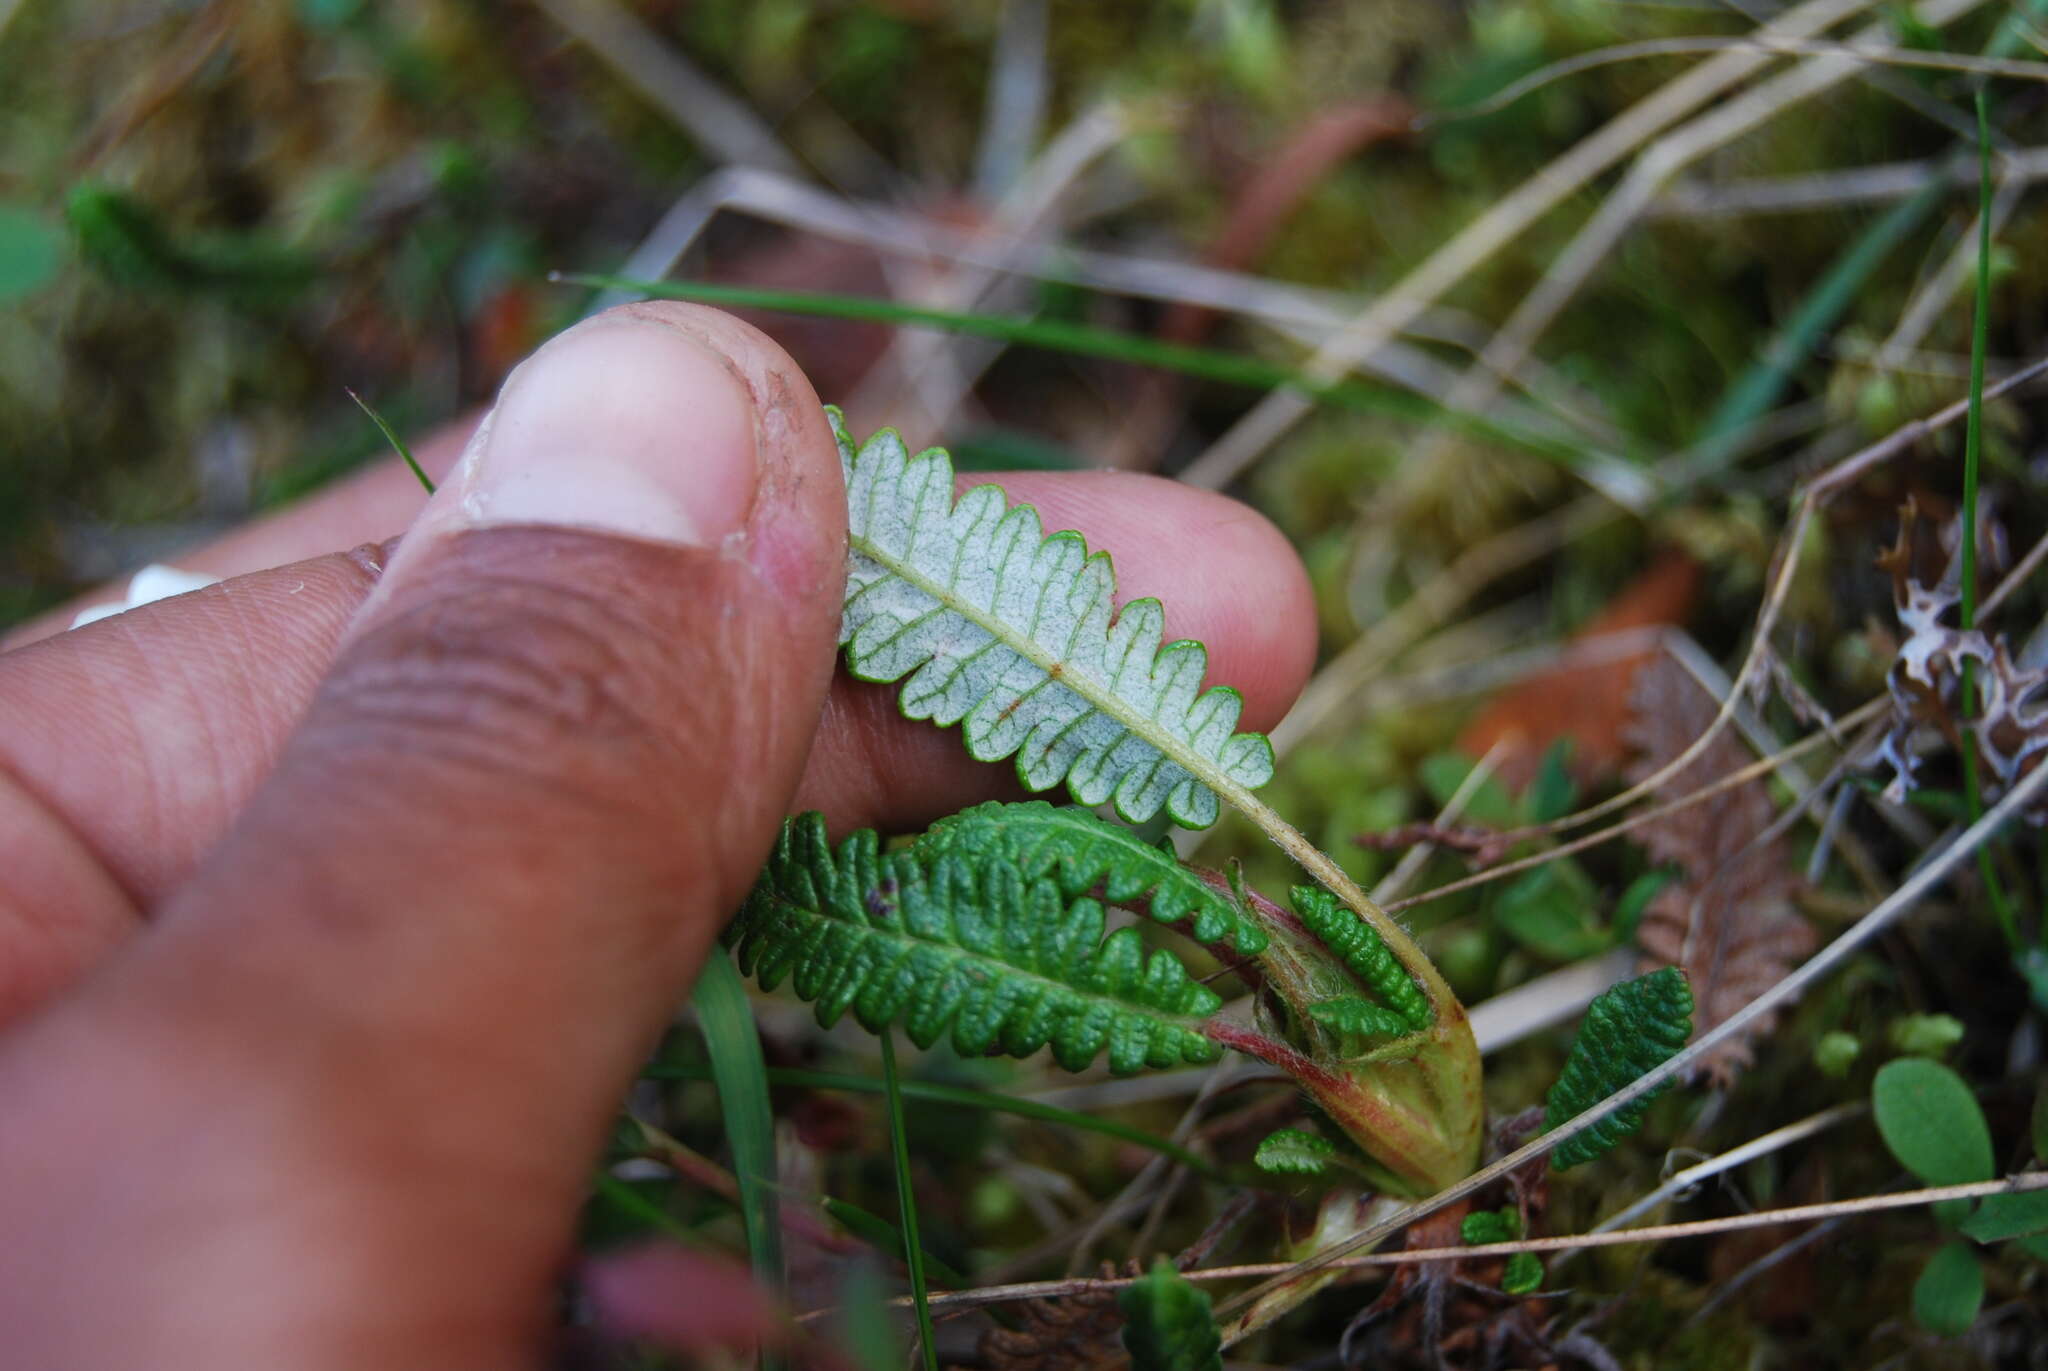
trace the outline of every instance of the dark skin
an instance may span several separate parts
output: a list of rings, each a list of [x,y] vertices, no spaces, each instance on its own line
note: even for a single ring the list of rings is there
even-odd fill
[[[1006,769],[972,764],[951,735],[897,717],[887,692],[833,674],[845,530],[837,458],[810,386],[771,341],[727,315],[656,304],[573,330],[509,383],[489,440],[424,510],[400,470],[385,470],[179,563],[238,579],[64,634],[31,625],[0,658],[0,1225],[0,1329],[23,1366],[505,1367],[536,1364],[589,1168],[622,1092],[684,994],[789,811],[823,808],[837,828],[910,826],[1015,786]],[[1003,479],[1014,495],[1115,552],[1124,595],[1165,598],[1171,633],[1208,642],[1212,677],[1244,690],[1247,727],[1270,726],[1301,686],[1314,648],[1307,582],[1283,539],[1243,506],[1147,477],[1028,474]],[[459,432],[422,446],[438,476],[463,446]]]

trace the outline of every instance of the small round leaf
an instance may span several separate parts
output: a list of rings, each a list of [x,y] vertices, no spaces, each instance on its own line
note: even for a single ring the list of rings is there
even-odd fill
[[[1923,1269],[1913,1291],[1913,1308],[1916,1321],[1930,1331],[1946,1336],[1957,1336],[1969,1331],[1982,1304],[1985,1290],[1982,1272],[1977,1260],[1967,1244],[1953,1241],[1938,1250]]]
[[[40,214],[19,205],[0,203],[0,303],[29,295],[53,278],[61,265],[65,249],[64,237],[58,228]]]
[[[1873,1106],[1879,1131],[1894,1157],[1925,1184],[1936,1187],[1988,1180],[1993,1174],[1992,1146],[1985,1118],[1965,1082],[1949,1067],[1924,1058],[1901,1058],[1880,1068],[1873,1084]]]
[[[1541,1288],[1545,1273],[1540,1259],[1532,1252],[1522,1252],[1512,1255],[1506,1264],[1502,1278],[1501,1289],[1506,1293],[1513,1295],[1529,1294]]]

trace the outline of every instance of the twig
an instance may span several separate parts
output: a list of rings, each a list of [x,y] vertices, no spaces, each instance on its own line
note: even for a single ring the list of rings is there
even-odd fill
[[[1050,83],[1047,62],[1047,0],[1005,0],[995,38],[982,127],[975,157],[974,190],[982,203],[994,203],[1011,190],[1026,166],[1041,133]]]
[[[1631,974],[1637,955],[1627,949],[1616,949],[1537,977],[1469,1008],[1470,1023],[1482,1057],[1579,1014],[1601,993]]]
[[[1743,1144],[1706,1159],[1669,1177],[1658,1187],[1596,1225],[1591,1233],[1605,1233],[1619,1230],[1639,1216],[1695,1188],[1708,1179],[1803,1140],[1868,1112],[1868,1102],[1858,1100],[1839,1105],[1770,1131]]]
[[[2048,556],[2048,534],[2044,534],[2011,570],[1994,590],[1987,595],[1979,609],[1980,617],[1991,613],[2015,590],[2025,583]]]
[[[1398,913],[1448,895],[1496,881],[1603,844],[1630,831],[1774,772],[1802,754],[1836,741],[1827,729],[1820,729],[1777,752],[1728,773],[1688,793],[1642,811],[1612,825],[1550,849],[1470,875],[1386,905],[1388,913]],[[1880,695],[1837,721],[1837,727],[1852,728],[1879,716],[1889,701]],[[1520,841],[1533,830],[1515,830],[1501,835],[1505,840]]]
[[[913,448],[937,435],[970,392],[976,379],[1002,350],[1000,345],[978,342],[970,344],[932,331],[899,332],[848,405],[850,411],[887,413]],[[1089,107],[1059,132],[1019,176],[992,215],[991,230],[1022,245],[1046,237],[1067,204],[1072,187],[1095,162],[1156,116],[1149,108],[1112,100]],[[969,268],[939,279],[913,303],[949,310],[975,309],[1013,264],[1001,263],[990,268]]]
[[[1069,1256],[1067,1268],[1071,1273],[1086,1265],[1096,1244],[1113,1222],[1108,1216],[1123,1209],[1121,1201],[1163,1192],[1166,1187],[1160,1183],[1170,1168],[1173,1181],[1185,1173],[1185,1169],[1162,1155],[1152,1157],[1081,1234]],[[1219,1069],[1211,1069],[1169,1136],[1173,1142],[1185,1146],[1194,1133],[1208,1104],[1228,1082],[1229,1073]],[[1156,1215],[1159,1208],[1155,1199],[1150,1214]]]
[[[613,0],[535,0],[561,26],[617,70],[626,81],[664,111],[689,136],[722,161],[766,168],[789,176],[802,176],[802,167],[754,112],[694,67],[648,25]]]
[[[1680,1328],[1687,1329],[1696,1326],[1757,1278],[1798,1253],[1829,1237],[1846,1222],[1846,1218],[1833,1218],[1820,1223],[1813,1228],[1783,1243],[1718,1283],[1711,1296],[1689,1315]]]
[[[1749,650],[1714,720],[1695,742],[1647,778],[1606,800],[1547,824],[1516,831],[1517,839],[1564,831],[1628,805],[1655,790],[1690,765],[1714,740],[1732,717],[1739,702],[1760,671],[1770,637],[1789,593],[1808,529],[1819,507],[1863,474],[1966,415],[1970,402],[1967,396],[1924,419],[1914,420],[1841,462],[1806,485],[1787,532],[1781,536],[1777,559],[1777,571],[1758,619]],[[2037,359],[1982,393],[1987,400],[2002,395],[2048,371],[2048,356]]]
[[[1858,59],[1843,53],[1877,48],[1890,33],[1887,21],[1864,28],[1847,49],[1802,60],[1798,65],[1657,140],[1635,161],[1625,177],[1524,298],[1447,401],[1454,406],[1483,410],[1533,351],[1538,339],[1597,270],[1611,261],[1617,244],[1676,173],[1798,104],[1842,84],[1863,68]],[[1981,5],[1985,0],[1928,0],[1915,16],[1930,26],[1942,25]],[[1752,46],[1795,40],[1764,30],[1753,37]],[[1427,462],[1420,454],[1407,462],[1407,471],[1421,471]]]
[[[2048,1172],[2025,1172],[1997,1180],[1885,1194],[1622,1231],[1371,1254],[1319,1262],[1317,1268],[1358,1269],[1508,1256],[1524,1252],[1555,1252],[1666,1241],[1796,1223],[1822,1221],[1989,1196],[2025,1193],[2048,1187]],[[1028,1282],[933,1294],[929,1299],[934,1308],[973,1306],[1119,1290],[1143,1278],[1106,1277]],[[1211,1282],[1279,1275],[1290,1281],[1305,1273],[1297,1265],[1277,1262],[1190,1269],[1181,1273],[1190,1281]],[[1413,1220],[1409,1210],[1370,1231],[1384,1238]],[[1229,1300],[1224,1308],[1239,1307],[1249,1296],[1277,1287],[1270,1282]],[[809,1322],[830,1313],[828,1308],[800,1314],[797,1322]],[[909,1300],[900,1297],[891,1301],[893,1307],[908,1307]]]
[[[1537,559],[1621,516],[1622,511],[1606,499],[1589,494],[1554,512],[1494,536],[1465,550],[1443,571],[1426,582],[1398,608],[1344,648],[1314,678],[1270,737],[1277,753],[1283,755],[1323,724],[1354,692],[1386,668],[1394,658],[1493,580]]]
[[[1435,852],[1438,841],[1453,840],[1459,835],[1447,831],[1492,776],[1499,757],[1505,746],[1504,741],[1495,744],[1464,777],[1443,806],[1433,824],[1420,827],[1428,832],[1423,837],[1409,839],[1412,844],[1392,870],[1372,889],[1371,898],[1384,907],[1393,900]],[[1497,841],[1492,833],[1473,834],[1478,842],[1490,844]]]
[[[1020,274],[1118,293],[1230,312],[1314,345],[1336,333],[1357,309],[1356,297],[1189,262],[1100,251],[1055,240],[1017,237],[988,227],[974,232],[880,203],[843,198],[818,187],[757,168],[732,165],[705,176],[674,202],[619,269],[619,276],[632,280],[660,280],[671,275],[706,227],[720,212],[736,212],[897,257],[936,259],[999,273]],[[1447,390],[1456,374],[1426,351],[1395,341],[1380,349],[1361,369],[1397,386],[1432,397]],[[1477,323],[1449,309],[1428,309],[1405,331],[1476,354],[1485,338]],[[1509,418],[1530,430],[1543,430],[1557,406],[1521,408]],[[640,297],[637,293],[614,289],[595,296],[588,313]],[[1579,427],[1610,448],[1621,441],[1611,430],[1575,415]],[[1548,390],[1564,384],[1533,364],[1524,380],[1542,376]]]
[[[1847,58],[1858,63],[1961,72],[2039,81],[2048,80],[2048,63],[1912,50],[1886,46],[1774,37],[1763,35],[1727,37],[1702,36],[1641,40],[1599,48],[1548,64],[1479,102],[1429,114],[1417,122],[1422,127],[1474,118],[1498,112],[1536,90],[1581,72],[1647,57],[1693,55],[1735,50],[1751,50],[1778,56]]]
[[[1242,1307],[1266,1293],[1340,1258],[1377,1244],[1410,1223],[1495,1182],[1597,1123],[1600,1119],[1661,1087],[1756,1021],[1778,1011],[1906,913],[1953,870],[2048,787],[2048,766],[2030,772],[1982,819],[1966,828],[1951,844],[1937,852],[1870,913],[1778,983],[1664,1063],[1596,1105],[1458,1183],[1402,1210],[1399,1214],[1289,1269],[1289,1273],[1233,1299],[1229,1308]]]
[[[1536,222],[1650,138],[1747,79],[1771,60],[1765,53],[1746,51],[1718,54],[1665,85],[1539,170],[1421,263],[1328,342],[1309,363],[1308,373],[1321,380],[1333,380],[1386,344],[1466,276],[1518,239]],[[1228,485],[1261,453],[1309,412],[1312,401],[1296,392],[1278,391],[1264,398],[1182,473],[1182,480],[1212,489]],[[1869,6],[1874,0],[1809,0],[1777,16],[1759,35],[1789,38],[1811,37]]]
[[[1719,182],[1680,182],[1665,189],[1646,210],[1645,218],[1702,218],[1813,211],[1903,199],[1937,179],[1959,187],[1975,179],[1976,169],[1967,158],[1941,157],[1790,176],[1746,178]],[[2027,148],[2001,158],[1999,184],[2023,186],[2048,176],[2048,148]]]

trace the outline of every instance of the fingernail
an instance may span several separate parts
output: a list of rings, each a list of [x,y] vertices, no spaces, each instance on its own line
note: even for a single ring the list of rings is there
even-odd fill
[[[749,391],[722,355],[678,328],[643,319],[600,318],[558,335],[511,374],[455,474],[458,522],[470,525],[539,524],[576,527],[677,544],[713,547],[745,525],[758,481],[755,413]]]

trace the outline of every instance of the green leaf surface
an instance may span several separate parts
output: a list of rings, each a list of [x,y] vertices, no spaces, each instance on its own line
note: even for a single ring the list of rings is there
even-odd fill
[[[1414,1031],[1426,1030],[1434,1021],[1426,997],[1375,930],[1326,890],[1305,885],[1291,889],[1293,908],[1306,927],[1338,957],[1351,972]]]
[[[2037,1011],[2048,1014],[2048,948],[2029,946],[2020,950],[2014,957],[2015,968],[2027,986],[2030,1000]]]
[[[1815,1042],[1812,1055],[1815,1066],[1823,1075],[1833,1079],[1842,1079],[1846,1076],[1861,1052],[1861,1043],[1853,1034],[1840,1030],[1829,1030]]]
[[[271,306],[287,302],[315,279],[320,267],[312,257],[255,235],[174,234],[151,206],[126,192],[90,182],[75,185],[67,199],[66,216],[85,259],[116,284],[133,289],[218,296],[246,306]]]
[[[1965,1032],[1964,1025],[1956,1017],[1946,1014],[1909,1014],[1900,1017],[1889,1026],[1887,1036],[1890,1043],[1901,1054],[1937,1057],[1961,1041]]]
[[[1112,804],[1128,822],[1144,822],[1163,808],[1176,822],[1199,829],[1216,821],[1220,792],[1249,792],[1272,778],[1273,752],[1263,735],[1235,732],[1243,699],[1227,686],[1201,690],[1208,663],[1206,648],[1188,639],[1162,645],[1165,617],[1158,600],[1140,598],[1117,609],[1111,561],[1071,531],[1046,535],[1034,508],[1010,505],[1001,487],[984,484],[955,499],[951,459],[939,448],[911,455],[896,432],[884,429],[856,450],[836,410],[830,413],[846,472],[850,554],[841,636],[849,671],[863,680],[901,683],[900,704],[905,717],[961,726],[969,754],[985,762],[1015,756],[1017,773],[1028,790],[1061,784],[1083,805]]]
[[[1503,1292],[1513,1295],[1529,1294],[1541,1289],[1545,1274],[1540,1258],[1533,1252],[1520,1252],[1510,1256],[1504,1269],[1501,1284]]]
[[[1593,900],[1582,873],[1565,859],[1530,871],[1505,885],[1495,900],[1491,912],[1499,926],[1527,950],[1551,961],[1574,961],[1595,954],[1610,945],[1610,933],[1586,917]],[[1566,872],[1576,873],[1580,879],[1575,881]]]
[[[1880,1067],[1873,1084],[1873,1109],[1880,1134],[1896,1160],[1928,1186],[1946,1186],[1989,1180],[1993,1174],[1993,1153],[1988,1127],[1974,1096],[1958,1074],[1942,1064],[1923,1058],[1900,1058]]]
[[[1481,781],[1465,802],[1462,813],[1464,822],[1487,827],[1509,827],[1521,824],[1526,818],[1523,809],[1495,776],[1490,775]],[[1442,810],[1463,787],[1465,781],[1477,763],[1471,756],[1455,751],[1433,754],[1423,759],[1417,769],[1417,776],[1437,810]]]
[[[1275,1131],[1262,1140],[1255,1154],[1254,1162],[1260,1169],[1273,1174],[1311,1176],[1321,1174],[1338,1154],[1333,1142],[1316,1134],[1286,1127]]]
[[[846,1349],[858,1371],[901,1371],[905,1361],[888,1302],[888,1290],[878,1267],[871,1261],[854,1261],[840,1288],[837,1322],[837,1345]]]
[[[60,230],[40,214],[24,206],[0,202],[0,305],[25,297],[54,279],[65,258],[65,239]]]
[[[1522,1237],[1522,1226],[1519,1213],[1513,1206],[1493,1210],[1480,1210],[1469,1214],[1461,1221],[1460,1232],[1461,1239],[1465,1244],[1478,1245],[1513,1241]]]
[[[1561,1075],[1546,1098],[1545,1128],[1554,1128],[1587,1110],[1669,1059],[1683,1048],[1690,1035],[1694,1001],[1684,974],[1673,966],[1615,985],[1593,1000]],[[1670,1082],[1602,1119],[1560,1145],[1553,1154],[1553,1165],[1558,1171],[1597,1158],[1639,1127],[1650,1103]]]
[[[1123,1290],[1117,1300],[1126,1322],[1121,1337],[1135,1371],[1221,1371],[1221,1341],[1211,1310],[1210,1296],[1183,1277],[1166,1258],[1160,1257],[1146,1276]]]
[[[1982,1244],[2048,1233],[2048,1188],[2012,1194],[1986,1196],[1975,1213],[1959,1225],[1961,1233]]]
[[[1101,820],[1085,809],[1031,801],[1020,803],[988,802],[939,821],[916,843],[921,853],[935,855],[953,850],[1014,864],[1025,878],[1051,877],[1068,898],[1088,893],[1099,884],[1108,903],[1130,906],[1143,899],[1152,918],[1168,925],[1186,923],[1185,933],[1203,944],[1225,943],[1240,955],[1257,955],[1270,944],[1267,932],[1168,850],[1147,842],[1130,829]]]
[[[1969,1245],[1953,1241],[1936,1251],[1915,1283],[1912,1300],[1915,1320],[1925,1329],[1946,1336],[1958,1336],[1969,1331],[1982,1304],[1985,1290],[1981,1267]]]
[[[1611,936],[1615,944],[1624,945],[1632,942],[1644,911],[1657,894],[1679,877],[1679,871],[1666,867],[1646,872],[1634,879],[1624,890],[1617,903],[1612,922]]]
[[[1306,1011],[1310,1019],[1334,1032],[1348,1037],[1369,1038],[1399,1038],[1415,1030],[1401,1015],[1392,1010],[1359,996],[1347,996],[1324,1001],[1309,1006]]]
[[[834,853],[821,815],[811,813],[787,822],[768,866],[726,934],[742,968],[771,990],[787,978],[798,997],[813,1004],[821,1027],[850,1011],[872,1033],[901,1022],[913,1043],[925,1048],[947,1036],[962,1055],[1028,1055],[1048,1045],[1063,1068],[1079,1071],[1106,1050],[1114,1072],[1215,1061],[1221,1051],[1198,1027],[1221,1003],[1167,951],[1146,954],[1139,931],[1126,927],[1104,938],[1104,909],[1092,899],[1065,900],[1052,879],[1027,880],[1006,862],[977,863],[958,852],[941,852],[925,861],[915,850],[882,855],[873,831],[856,832]]]
[[[1568,763],[1572,748],[1572,739],[1559,738],[1546,750],[1541,759],[1537,776],[1530,784],[1524,799],[1530,822],[1536,824],[1548,823],[1570,812],[1576,800],[1577,786],[1568,769]]]

